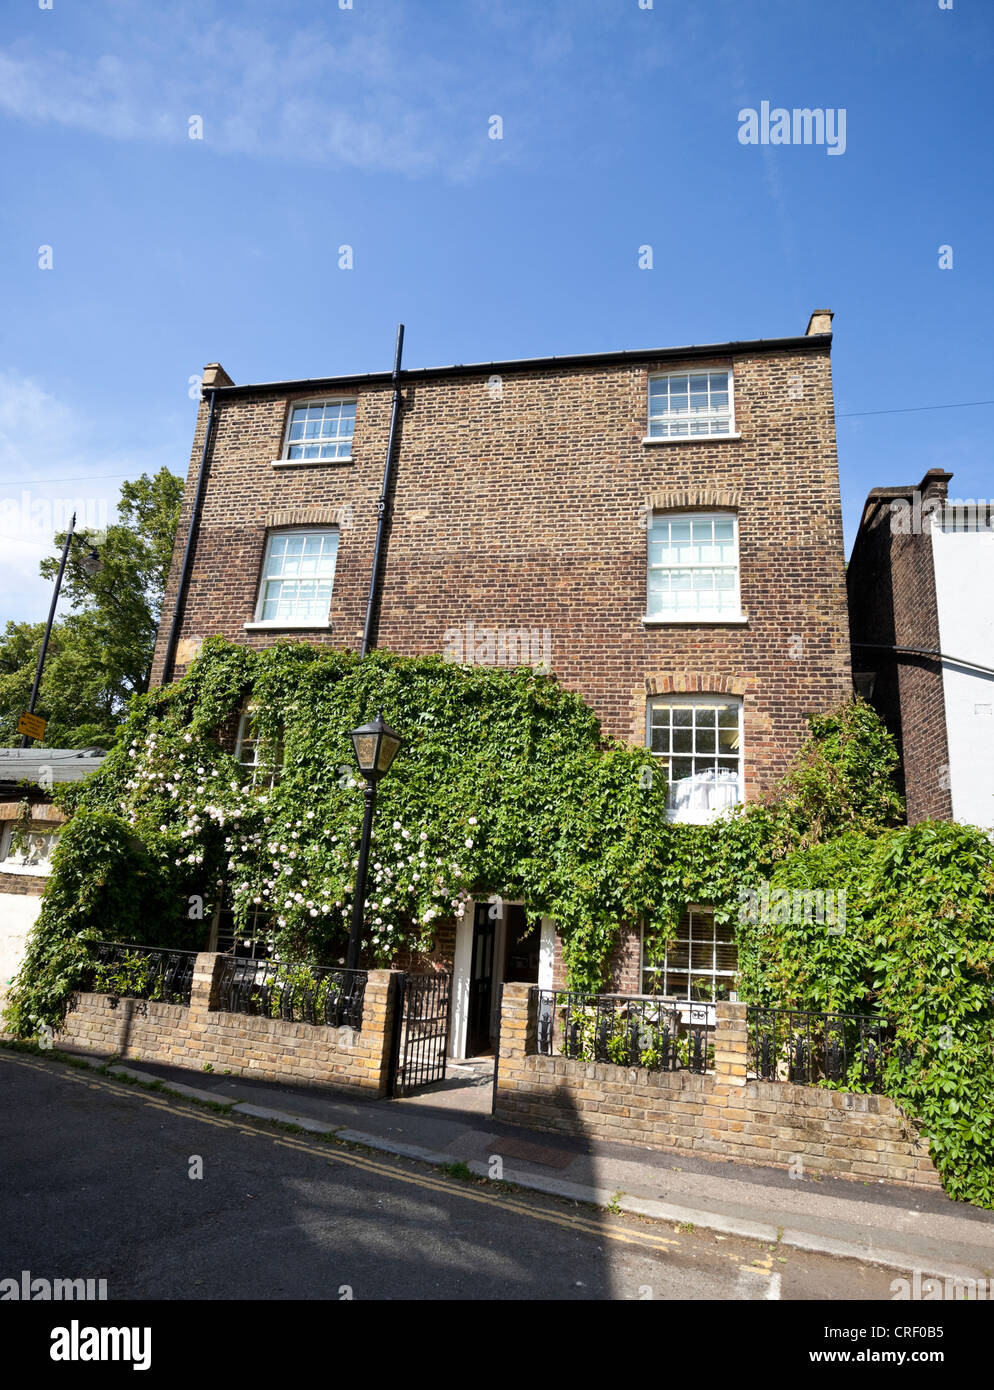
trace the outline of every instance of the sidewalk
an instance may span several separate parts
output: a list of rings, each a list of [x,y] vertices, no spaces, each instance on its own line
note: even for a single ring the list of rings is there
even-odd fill
[[[232,1106],[235,1114],[294,1124],[311,1132],[333,1134],[339,1140],[441,1166],[461,1162],[479,1177],[497,1176],[520,1187],[651,1218],[888,1267],[908,1277],[913,1269],[936,1278],[994,1278],[994,1213],[949,1200],[943,1193],[890,1184],[828,1178],[792,1180],[785,1171],[648,1150],[642,1147],[548,1134],[502,1123],[490,1117],[492,1060],[481,1063],[449,1063],[447,1080],[414,1097],[397,1100],[368,1099],[327,1091],[142,1062],[113,1067],[139,1081],[159,1081],[186,1098]],[[101,1067],[107,1059],[76,1049],[64,1050]],[[492,1170],[492,1157],[501,1158],[501,1172]]]

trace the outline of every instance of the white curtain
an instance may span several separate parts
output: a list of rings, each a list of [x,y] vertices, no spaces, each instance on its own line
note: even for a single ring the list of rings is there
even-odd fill
[[[738,774],[727,769],[711,769],[697,775],[671,782],[668,791],[668,807],[675,812],[699,815],[721,811],[734,805],[742,799]]]

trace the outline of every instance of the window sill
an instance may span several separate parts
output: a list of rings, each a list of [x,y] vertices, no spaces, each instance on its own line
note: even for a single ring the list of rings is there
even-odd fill
[[[332,466],[354,462],[354,456],[350,456],[327,459],[278,459],[270,461],[273,468],[290,468]]]
[[[730,433],[732,434],[717,435],[681,436],[675,437],[653,436],[645,436],[642,440],[643,445],[691,444],[711,443],[729,440],[733,441],[742,439],[741,433]]]
[[[256,621],[243,623],[243,630],[299,630],[328,631],[331,627],[330,622],[302,621],[283,620],[281,621]]]
[[[20,864],[5,862],[0,864],[0,874],[6,874],[22,876],[45,877],[50,876],[52,871],[51,864],[42,865]]]
[[[746,625],[749,621],[749,614],[744,612],[736,615],[714,615],[698,614],[685,617],[654,615],[644,615],[641,619],[642,624],[646,626],[666,626],[670,625],[691,626],[707,626]]]
[[[665,812],[667,823],[674,825],[705,825],[714,823],[720,820],[729,818],[732,812],[744,805],[744,798],[730,806],[708,810],[684,810],[669,809]]]

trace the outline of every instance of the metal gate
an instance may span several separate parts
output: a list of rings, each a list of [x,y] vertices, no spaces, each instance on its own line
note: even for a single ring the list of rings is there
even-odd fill
[[[445,1080],[452,983],[452,974],[440,972],[428,974],[406,974],[400,979],[394,1013],[393,1051],[391,1060],[389,1094],[397,1097],[410,1094],[413,1090]]]

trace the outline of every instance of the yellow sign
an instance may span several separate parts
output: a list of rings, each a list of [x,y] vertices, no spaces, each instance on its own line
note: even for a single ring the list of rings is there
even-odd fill
[[[47,721],[41,717],[25,712],[20,715],[17,726],[18,733],[40,741],[44,737]]]

